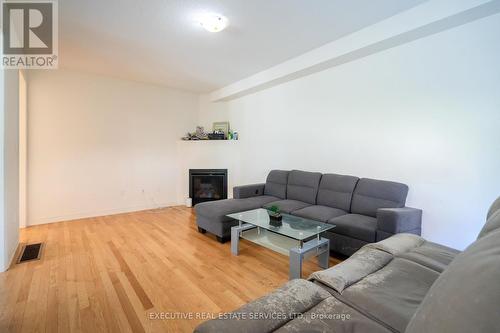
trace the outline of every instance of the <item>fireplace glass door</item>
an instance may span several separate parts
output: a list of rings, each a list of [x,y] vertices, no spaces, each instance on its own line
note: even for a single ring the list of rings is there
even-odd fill
[[[193,202],[193,205],[202,202],[225,199],[227,198],[227,170],[223,169],[208,170],[196,169],[190,169],[190,196]]]

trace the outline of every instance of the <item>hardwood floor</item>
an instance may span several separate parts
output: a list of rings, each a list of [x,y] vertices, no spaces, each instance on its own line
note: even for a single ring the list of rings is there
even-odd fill
[[[219,244],[212,235],[197,233],[193,209],[181,207],[172,207],[163,209],[78,220],[31,227],[21,230],[21,242],[45,242],[42,259],[15,265],[8,271],[0,274],[0,332],[189,332],[209,315],[233,310],[247,302],[263,295],[286,282],[288,273],[288,257],[279,254],[243,240],[240,255],[236,257],[230,254],[230,243]],[[304,277],[319,269],[315,261],[304,263]],[[330,265],[338,263],[336,259],[330,258]]]

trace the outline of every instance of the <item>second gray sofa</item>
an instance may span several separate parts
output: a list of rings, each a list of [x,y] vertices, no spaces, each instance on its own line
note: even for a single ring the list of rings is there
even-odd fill
[[[257,332],[264,333],[281,332],[334,332],[435,333],[448,332],[461,333],[476,332],[481,333],[500,332],[500,294],[498,286],[500,275],[500,197],[491,207],[487,215],[487,221],[474,243],[461,252],[411,234],[398,234],[377,243],[366,245],[347,260],[328,269],[314,273],[306,280],[293,280],[269,294],[249,303],[219,319],[204,322],[195,329],[195,333],[230,332]]]
[[[405,207],[406,198],[408,191],[408,185],[395,182],[335,174],[325,174],[295,170],[290,171],[274,170],[269,173],[266,183],[233,187],[233,199],[201,203],[195,206],[199,231],[203,232],[207,231],[216,235],[219,241],[223,242],[230,238],[230,229],[239,222],[226,217],[230,214],[262,207],[278,206],[282,212],[336,225],[332,232],[326,232],[324,236],[331,240],[330,247],[332,251],[350,256],[365,244],[382,240],[394,234],[403,232],[420,235],[422,210]]]

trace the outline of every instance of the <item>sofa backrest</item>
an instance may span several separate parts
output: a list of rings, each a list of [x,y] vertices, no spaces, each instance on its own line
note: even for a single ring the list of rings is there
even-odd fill
[[[434,283],[426,295],[406,328],[405,333],[436,332],[500,332],[500,320],[498,316],[498,310],[500,303],[500,293],[498,289],[498,282],[500,278],[500,228],[489,230],[481,236],[464,251],[455,258]],[[500,211],[498,210],[491,215],[486,224],[493,225],[500,225]]]
[[[289,171],[279,170],[271,170],[267,177],[266,182],[264,189],[264,194],[277,197],[281,199],[285,199],[286,197],[287,186]]]
[[[321,178],[318,191],[317,200],[317,205],[327,206],[348,211],[350,210],[352,195],[359,178],[352,176],[333,174],[324,174]]]
[[[286,199],[297,200],[311,204],[315,204],[319,185],[322,174],[317,172],[309,172],[297,170],[292,170],[289,174],[288,181]]]
[[[361,214],[376,217],[377,209],[382,208],[399,208],[404,207],[408,191],[408,186],[404,184],[395,182],[365,178],[363,178],[358,181],[354,191],[351,206],[351,212],[357,214]]]

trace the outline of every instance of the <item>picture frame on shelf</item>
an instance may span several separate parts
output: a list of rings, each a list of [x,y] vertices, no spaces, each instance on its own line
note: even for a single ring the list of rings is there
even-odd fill
[[[226,139],[228,136],[228,135],[230,128],[229,122],[214,122],[213,125],[213,132],[223,132]]]

